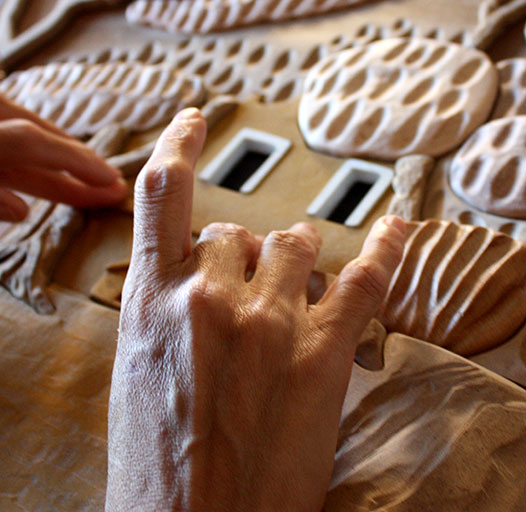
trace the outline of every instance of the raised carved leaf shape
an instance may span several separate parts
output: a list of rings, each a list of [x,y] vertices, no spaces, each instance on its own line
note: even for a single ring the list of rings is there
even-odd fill
[[[409,335],[447,348],[462,355],[472,355],[497,346],[509,339],[526,322],[526,245],[506,235],[485,228],[464,225],[460,226],[446,221],[409,222],[409,230],[403,259],[392,281],[378,318],[389,330]]]
[[[13,100],[59,126],[74,136],[81,137],[94,134],[103,127],[111,123],[117,123],[130,131],[142,131],[168,122],[179,109],[189,106],[200,106],[206,97],[200,77],[186,78],[181,76],[171,67],[165,64],[150,65],[139,62],[109,62],[98,64],[71,62],[58,62],[13,73],[0,83],[0,90]]]
[[[341,9],[365,2],[368,0],[326,0],[322,2],[318,0],[183,0],[176,1],[169,0],[138,0],[129,5],[126,12],[128,23],[149,25],[172,32],[195,33],[204,33],[231,29],[237,27],[272,21],[282,21],[295,18],[305,17]]]

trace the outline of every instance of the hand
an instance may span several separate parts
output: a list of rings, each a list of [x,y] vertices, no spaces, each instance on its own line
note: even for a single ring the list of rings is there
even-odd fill
[[[114,367],[109,412],[109,466],[106,510],[287,511],[321,510],[330,480],[343,401],[348,386],[355,349],[361,334],[380,304],[403,251],[405,224],[395,216],[378,220],[367,240],[359,257],[348,264],[315,306],[307,304],[306,289],[322,240],[311,226],[300,222],[287,231],[269,233],[263,242],[241,227],[230,224],[214,224],[204,229],[193,251],[191,247],[192,172],[205,138],[205,122],[196,109],[188,109],[179,114],[161,137],[152,156],[140,174],[135,188],[135,219],[132,261],[123,292],[119,339]]]
[[[64,202],[80,208],[106,206],[124,199],[127,192],[127,186],[118,169],[113,168],[86,146],[63,132],[56,127],[0,95],[0,220],[17,221],[23,220],[28,212],[28,206],[21,197],[11,191],[15,190],[56,202]]]

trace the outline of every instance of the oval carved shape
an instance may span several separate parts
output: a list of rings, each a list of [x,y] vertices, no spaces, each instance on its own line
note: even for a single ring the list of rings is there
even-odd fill
[[[468,356],[493,348],[507,341],[526,321],[526,245],[506,235],[478,226],[458,225],[451,222],[431,220],[424,222],[408,222],[408,235],[402,262],[391,282],[389,290],[378,317],[388,330],[403,333],[447,348],[459,354]]]
[[[422,154],[430,156],[440,156],[460,145],[489,116],[497,91],[497,70],[487,56],[479,51],[454,44],[416,38],[407,39],[393,38],[342,51],[320,60],[308,73],[299,109],[299,126],[309,147],[319,151],[343,157],[366,157],[387,160],[394,160],[410,154]],[[328,102],[335,107],[330,112],[340,112],[348,102],[361,101],[360,114],[353,116],[352,121],[339,127],[340,132],[336,134],[334,119],[329,115],[315,130],[311,129],[310,118],[320,105]],[[389,120],[363,144],[354,143],[361,140],[357,135],[379,109],[385,109]]]
[[[480,210],[507,218],[526,219],[526,115],[493,120],[477,130],[457,153],[450,167],[450,183],[453,190],[462,200]]]

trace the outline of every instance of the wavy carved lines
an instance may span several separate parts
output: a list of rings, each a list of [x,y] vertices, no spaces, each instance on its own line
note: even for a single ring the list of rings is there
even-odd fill
[[[471,355],[499,345],[504,342],[516,332],[526,320],[526,246],[510,237],[481,227],[461,226],[447,222],[433,220],[421,223],[411,223],[403,260],[391,284],[390,289],[382,307],[379,318],[389,330],[399,332],[443,346],[463,355]]]

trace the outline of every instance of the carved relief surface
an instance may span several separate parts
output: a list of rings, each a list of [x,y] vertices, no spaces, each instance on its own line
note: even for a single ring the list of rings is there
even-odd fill
[[[281,21],[324,13],[348,7],[369,1],[367,0],[326,0],[321,2],[316,0],[179,0],[138,0],[129,5],[126,11],[127,20],[131,23],[148,25],[172,32],[193,33],[204,33],[231,29],[236,27],[266,22]]]
[[[450,170],[450,180],[453,191],[466,202],[483,211],[510,218],[526,219],[526,116],[518,116],[493,121],[483,126],[476,131],[458,152],[452,162]]]
[[[0,14],[0,63],[9,67],[30,53],[54,38],[68,23],[78,13],[86,10],[106,7],[113,7],[127,0],[60,0],[49,14],[27,30],[19,33],[17,25],[24,12],[29,6],[29,2],[25,0],[4,0],[0,2],[2,8]]]
[[[499,92],[497,101],[492,115],[492,119],[522,115],[526,115],[526,59],[515,58],[501,61],[497,63],[497,67],[499,74]]]
[[[3,235],[0,239],[0,284],[10,292],[16,298],[25,302],[39,313],[48,315],[54,311],[54,306],[48,297],[47,288],[52,274],[59,259],[67,248],[68,244],[81,225],[83,216],[75,209],[66,205],[57,205],[44,200],[36,200],[32,205],[28,219],[23,223],[12,225]]]
[[[422,223],[409,223],[409,231],[403,259],[392,281],[378,318],[391,331],[403,333],[447,348],[462,355],[471,355],[498,346],[510,338],[526,321],[526,245],[507,236],[481,227],[461,226],[450,222],[430,220]]]
[[[62,128],[72,135],[80,137],[93,134],[106,125],[112,123],[118,123],[131,131],[142,131],[169,121],[178,110],[186,106],[203,104],[205,91],[199,77],[185,78],[169,66],[126,62],[111,62],[99,64],[63,62],[13,73],[0,83],[0,90],[12,99]]]
[[[409,512],[523,511],[526,497],[526,485],[522,468],[525,456],[526,412],[525,391],[462,358],[417,340],[392,333],[385,342],[385,366],[381,371],[367,372],[355,364],[343,411],[335,463],[329,492],[324,508],[327,512]]]
[[[383,40],[328,56],[319,63],[309,72],[299,110],[299,124],[306,141],[311,148],[343,157],[360,156],[393,160],[402,156],[415,153],[433,156],[441,155],[457,146],[488,117],[497,91],[497,72],[488,57],[481,52],[450,43],[415,38]]]

